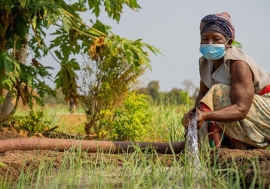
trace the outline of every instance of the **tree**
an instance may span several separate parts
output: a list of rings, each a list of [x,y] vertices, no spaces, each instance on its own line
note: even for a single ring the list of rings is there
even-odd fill
[[[147,87],[150,94],[153,100],[156,101],[159,97],[159,92],[158,94],[159,88],[159,82],[157,81],[151,81],[148,85]]]
[[[193,82],[189,80],[185,80],[182,82],[183,88],[183,90],[190,93],[194,90],[195,86]]]
[[[18,97],[16,99],[22,98],[23,102],[31,106],[34,100],[41,104],[43,96],[47,93],[52,95],[54,92],[45,82],[45,78],[53,80],[52,76],[50,72],[52,68],[44,66],[39,62],[43,57],[50,53],[61,66],[61,69],[54,80],[56,84],[57,88],[61,88],[67,102],[72,99],[76,104],[78,98],[77,87],[77,76],[76,71],[80,70],[79,63],[70,55],[76,55],[80,53],[86,53],[91,50],[93,56],[101,50],[95,41],[103,39],[105,45],[112,44],[110,49],[121,48],[129,63],[134,65],[139,66],[144,64],[150,68],[148,56],[146,50],[147,49],[156,54],[158,50],[140,40],[132,41],[108,32],[110,27],[103,24],[97,20],[92,26],[87,26],[79,15],[79,12],[86,11],[92,11],[95,15],[94,19],[99,16],[102,6],[110,18],[119,21],[121,16],[122,10],[124,5],[136,10],[140,8],[136,0],[103,0],[99,1],[93,0],[79,0],[76,3],[68,4],[63,0],[1,0],[0,5],[0,73],[0,87],[10,91]],[[27,44],[33,53],[33,57],[31,65],[23,65],[18,56],[21,51]],[[52,26],[57,27],[56,32],[52,34],[55,36],[48,47],[44,42],[46,30]],[[32,89],[37,90],[39,96],[32,95]],[[5,98],[1,97],[2,103]],[[26,37],[29,32],[28,40]],[[1,116],[2,120],[5,117]]]
[[[81,83],[79,91],[81,95],[80,102],[87,115],[87,122],[85,125],[85,131],[88,135],[93,134],[98,138],[102,138],[113,129],[110,126],[115,118],[115,113],[116,109],[122,106],[125,100],[136,84],[139,76],[144,73],[144,66],[135,66],[129,63],[122,48],[117,47],[111,50],[112,43],[108,42],[104,47],[104,42],[102,39],[97,39],[96,44],[99,48],[99,53],[95,53],[94,47],[89,50],[90,60],[85,63],[81,72],[80,79]],[[94,131],[94,133],[90,132]]]

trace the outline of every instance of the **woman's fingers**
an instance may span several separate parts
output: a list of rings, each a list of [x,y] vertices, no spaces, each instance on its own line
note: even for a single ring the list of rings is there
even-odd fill
[[[194,109],[193,107],[191,110],[190,110],[185,114],[184,115],[182,119],[182,125],[185,127],[189,126],[188,125],[189,120],[191,116],[192,113],[193,115]]]
[[[188,127],[188,125],[191,118],[192,120],[192,118],[196,113],[197,125],[197,129],[200,129],[202,125],[205,120],[205,112],[203,111],[197,110],[194,108],[190,110],[185,114],[184,115],[182,119],[182,124],[184,127]]]
[[[197,129],[200,129],[201,128],[203,123],[205,120],[205,114],[206,112],[198,110],[197,109],[196,115],[197,113]]]

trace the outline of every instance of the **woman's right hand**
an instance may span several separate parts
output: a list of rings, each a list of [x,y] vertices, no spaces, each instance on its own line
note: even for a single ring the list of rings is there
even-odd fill
[[[185,113],[182,119],[182,124],[185,128],[189,125],[188,124],[191,114],[193,114],[195,112],[196,108],[194,108],[190,109],[186,114]]]

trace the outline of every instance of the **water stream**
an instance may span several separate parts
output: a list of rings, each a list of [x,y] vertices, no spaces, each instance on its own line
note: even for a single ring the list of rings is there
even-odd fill
[[[195,167],[195,169],[199,170],[201,167],[199,156],[198,142],[197,125],[197,117],[196,112],[195,112],[191,114],[188,124],[188,130],[186,138],[186,141],[188,145],[188,155],[189,155],[192,162],[191,162]]]

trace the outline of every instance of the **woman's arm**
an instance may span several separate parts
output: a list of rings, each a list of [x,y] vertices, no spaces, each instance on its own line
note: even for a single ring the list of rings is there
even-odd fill
[[[198,123],[200,127],[204,121],[213,121],[224,122],[235,121],[240,120],[245,118],[251,106],[253,100],[254,94],[254,88],[253,83],[252,72],[249,66],[244,62],[240,60],[231,61],[231,89],[230,96],[232,105],[223,109],[216,111],[208,112],[198,111]]]

